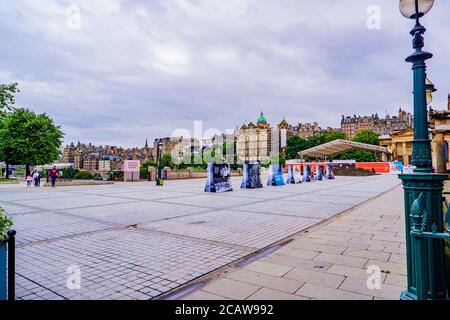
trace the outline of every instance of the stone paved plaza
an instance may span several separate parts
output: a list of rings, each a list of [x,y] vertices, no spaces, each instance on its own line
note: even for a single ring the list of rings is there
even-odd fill
[[[132,184],[119,183],[114,185],[28,189],[22,185],[0,185],[0,205],[13,217],[18,234],[17,263],[17,299],[153,299],[251,254],[378,196],[398,186],[400,182],[397,177],[388,175],[369,177],[339,177],[335,180],[252,190],[239,190],[240,178],[233,178],[234,192],[221,194],[204,194],[204,180],[170,181],[163,187],[157,187],[152,183],[141,182]],[[67,271],[69,267],[79,268],[81,275],[81,290],[71,290],[67,288],[67,280],[70,275]],[[332,240],[337,230],[328,230],[327,235]]]

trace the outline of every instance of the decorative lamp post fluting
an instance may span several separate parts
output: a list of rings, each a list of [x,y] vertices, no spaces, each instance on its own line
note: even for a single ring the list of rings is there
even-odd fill
[[[427,104],[431,102],[432,94],[435,89],[431,81],[427,81],[426,70],[426,60],[432,58],[432,54],[422,50],[424,46],[424,35],[426,28],[420,24],[420,18],[429,12],[433,6],[435,0],[400,0],[400,11],[404,17],[415,20],[415,25],[410,33],[413,38],[412,44],[415,51],[405,61],[412,63],[413,76],[414,116],[414,136],[412,156],[412,163],[415,168],[414,173],[400,175],[404,188],[406,239],[406,249],[408,284],[408,289],[400,295],[402,300],[433,299],[446,299],[444,248],[442,239],[426,239],[422,250],[413,244],[414,218],[417,218],[417,213],[412,208],[414,202],[418,203],[420,197],[421,210],[425,218],[422,227],[423,231],[443,231],[443,204],[442,200],[443,182],[447,179],[447,175],[437,174],[432,174],[432,155],[428,119]],[[421,267],[425,266],[426,270]]]

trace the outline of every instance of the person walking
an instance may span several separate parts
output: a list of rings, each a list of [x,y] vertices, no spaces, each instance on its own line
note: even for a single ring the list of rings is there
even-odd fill
[[[56,168],[56,166],[52,166],[54,167],[50,170],[49,176],[50,174],[52,188],[56,187],[55,186],[56,180],[58,176],[58,172]]]

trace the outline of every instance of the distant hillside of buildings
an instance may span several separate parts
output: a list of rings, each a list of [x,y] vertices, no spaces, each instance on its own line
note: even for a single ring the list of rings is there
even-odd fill
[[[62,160],[65,163],[73,163],[76,169],[85,170],[93,172],[115,170],[121,171],[125,160],[157,161],[158,155],[158,146],[161,146],[161,154],[171,153],[172,157],[181,158],[191,153],[200,154],[216,145],[220,145],[226,142],[232,142],[236,146],[235,151],[239,163],[247,162],[264,161],[275,153],[284,154],[288,139],[293,136],[297,136],[306,139],[330,130],[340,131],[346,134],[349,139],[353,139],[359,130],[373,130],[381,136],[386,136],[399,131],[406,130],[413,127],[413,117],[410,113],[400,109],[396,116],[381,118],[376,114],[369,116],[342,116],[340,128],[329,128],[323,129],[318,122],[291,124],[284,119],[275,126],[271,126],[262,112],[255,122],[251,122],[243,125],[230,134],[217,135],[202,142],[192,138],[176,137],[167,137],[155,139],[151,148],[146,141],[144,148],[123,148],[115,146],[96,146],[78,142],[76,145],[72,143],[64,148]]]

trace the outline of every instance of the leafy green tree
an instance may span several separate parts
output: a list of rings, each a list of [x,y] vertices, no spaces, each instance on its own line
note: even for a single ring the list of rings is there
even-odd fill
[[[155,167],[157,166],[155,162],[151,160],[149,160],[141,164],[140,171],[140,179],[148,179],[148,175],[149,173],[148,171],[149,167]]]
[[[352,150],[347,152],[346,152],[335,157],[333,158],[336,160],[354,160],[358,162],[375,162],[377,161],[375,153],[365,150]]]
[[[14,109],[13,107],[15,103],[15,93],[20,92],[18,89],[18,85],[17,83],[13,83],[11,84],[0,84],[0,117],[2,114],[3,116],[6,111],[13,111]]]
[[[162,168],[169,167],[173,168],[172,157],[171,153],[166,153],[162,156],[161,161],[161,166]]]
[[[347,135],[343,132],[335,130],[330,130],[323,133],[323,139],[324,143],[332,142],[332,141],[340,139],[343,140],[347,140]]]
[[[60,148],[62,143],[63,133],[60,129],[60,127],[55,125],[52,119],[45,114],[36,115],[32,110],[20,108],[4,116],[0,123],[0,160],[4,161],[8,164],[15,164],[26,165],[28,173],[30,165],[42,165],[49,164],[57,160],[60,154]]]
[[[79,171],[74,177],[75,180],[92,180],[94,177],[90,172],[86,171]]]
[[[288,159],[296,159],[298,155],[299,152],[308,149],[310,146],[310,142],[307,140],[301,137],[297,136],[292,136],[294,137],[290,137],[287,141],[285,152]]]
[[[354,137],[353,141],[368,144],[375,145],[379,145],[379,134],[372,130],[361,130],[356,132],[355,139]]]

